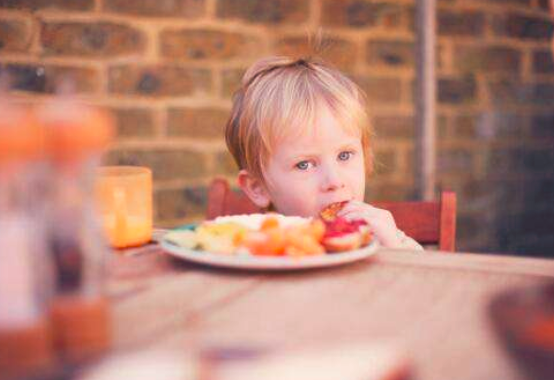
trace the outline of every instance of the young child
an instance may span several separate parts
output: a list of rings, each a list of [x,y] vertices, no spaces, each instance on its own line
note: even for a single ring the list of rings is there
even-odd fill
[[[239,167],[238,184],[244,193],[259,207],[266,208],[270,206],[279,213],[306,217],[316,217],[321,210],[332,203],[348,201],[338,214],[348,219],[365,219],[378,240],[384,247],[422,249],[421,246],[398,229],[390,212],[376,208],[364,202],[366,174],[371,174],[373,161],[371,146],[371,131],[365,109],[365,96],[358,86],[337,70],[319,60],[311,59],[294,60],[284,57],[270,57],[254,63],[244,75],[241,88],[235,94],[231,116],[226,127],[226,143]]]

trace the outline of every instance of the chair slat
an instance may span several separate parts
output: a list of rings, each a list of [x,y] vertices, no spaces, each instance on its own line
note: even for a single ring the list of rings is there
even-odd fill
[[[216,178],[212,183],[208,192],[208,200],[207,219],[210,220],[219,216],[243,214],[248,214],[260,212],[260,210],[247,196],[242,193],[237,193],[231,189],[227,180],[222,178]]]
[[[420,243],[425,244],[436,244],[440,236],[440,205],[436,202],[376,202],[372,204],[376,207],[385,209],[391,212],[394,218],[398,228]]]
[[[457,205],[455,193],[450,191],[444,191],[441,196],[440,232],[439,243],[439,250],[453,252],[455,251],[456,221],[456,211]]]

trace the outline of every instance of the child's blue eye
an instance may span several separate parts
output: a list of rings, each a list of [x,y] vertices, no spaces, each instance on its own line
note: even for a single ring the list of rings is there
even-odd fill
[[[300,170],[308,170],[310,168],[311,162],[309,161],[301,161],[295,165],[296,168]]]
[[[339,153],[338,158],[341,161],[346,161],[350,159],[353,154],[353,152],[348,151],[344,151]]]

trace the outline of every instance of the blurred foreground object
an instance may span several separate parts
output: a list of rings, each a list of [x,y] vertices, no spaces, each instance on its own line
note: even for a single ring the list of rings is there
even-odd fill
[[[210,380],[308,380],[335,380],[339,379],[358,380],[404,380],[409,378],[410,372],[408,362],[403,354],[393,346],[383,345],[377,344],[345,344],[328,347],[309,348],[275,352],[268,351],[256,354],[247,350],[212,350],[206,352],[205,379]]]
[[[47,315],[48,282],[51,275],[48,271],[45,244],[43,174],[41,165],[44,161],[44,136],[40,127],[28,109],[16,105],[5,96],[0,96],[0,311],[0,379],[34,375],[49,370],[53,365],[53,353],[51,347],[51,336]]]
[[[150,169],[145,167],[121,166],[99,167],[96,183],[96,194],[105,230],[112,246],[116,248],[125,248],[142,245],[151,241],[152,235],[152,173]]]
[[[522,372],[531,380],[554,380],[554,283],[537,287],[514,289],[497,296],[490,305],[490,312],[494,326],[502,343],[509,353],[515,360]]]
[[[107,302],[104,295],[105,261],[109,252],[95,208],[93,184],[95,171],[99,164],[103,150],[111,138],[113,123],[109,115],[95,108],[81,104],[67,96],[59,96],[37,109],[37,118],[44,128],[46,134],[47,150],[50,161],[50,197],[48,247],[54,269],[54,296],[51,303],[51,312],[55,346],[65,361],[71,362],[80,361],[101,353],[109,346],[110,332]]]

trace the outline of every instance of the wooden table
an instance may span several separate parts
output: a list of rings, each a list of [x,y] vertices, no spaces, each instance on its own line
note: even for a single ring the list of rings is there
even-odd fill
[[[128,257],[115,256],[110,265],[111,272],[108,290],[113,303],[116,347],[174,347],[178,349],[216,344],[247,345],[264,345],[287,348],[303,345],[326,345],[341,342],[359,342],[392,340],[404,348],[413,365],[417,379],[432,380],[446,379],[453,380],[489,379],[520,380],[519,375],[497,341],[488,319],[487,306],[493,294],[512,287],[541,284],[554,279],[554,260],[471,254],[420,253],[403,251],[383,250],[371,258],[357,263],[329,269],[280,273],[241,272],[204,267],[171,258],[154,247],[145,253]]]

